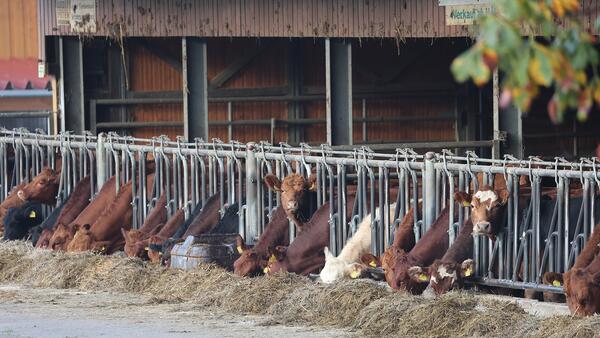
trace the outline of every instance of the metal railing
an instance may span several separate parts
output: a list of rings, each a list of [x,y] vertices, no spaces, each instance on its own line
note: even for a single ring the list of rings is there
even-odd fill
[[[596,159],[582,159],[576,163],[557,158],[553,161],[543,161],[537,158],[520,160],[507,156],[502,160],[477,158],[471,151],[465,156],[455,156],[449,151],[420,155],[410,149],[397,149],[394,154],[377,153],[366,147],[345,150],[333,149],[327,146],[311,147],[305,144],[295,147],[284,144],[222,142],[215,139],[209,142],[197,139],[190,143],[180,138],[173,141],[164,136],[147,139],[120,136],[116,134],[82,135],[63,134],[50,136],[19,130],[14,131],[0,130],[0,200],[4,199],[16,183],[28,181],[46,165],[61,168],[59,202],[66,199],[80,179],[89,174],[93,178],[91,198],[109,177],[115,176],[117,191],[128,182],[132,183],[133,228],[140,226],[161,195],[166,194],[169,216],[184,208],[187,220],[197,205],[203,205],[209,197],[218,195],[222,214],[229,205],[239,203],[239,232],[250,245],[259,238],[280,203],[280,194],[270,190],[263,184],[263,178],[270,173],[282,178],[293,172],[306,176],[315,175],[317,183],[317,206],[329,203],[330,250],[337,255],[356,230],[361,220],[370,215],[372,226],[372,254],[380,254],[392,243],[395,228],[410,208],[421,208],[412,221],[417,241],[423,236],[445,206],[451,206],[448,228],[450,244],[454,239],[470,210],[454,202],[454,191],[475,191],[483,184],[493,185],[495,180],[504,179],[509,195],[502,230],[494,242],[484,237],[475,237],[473,256],[476,263],[476,283],[515,288],[560,292],[561,288],[541,285],[541,279],[545,271],[565,271],[571,266],[596,225],[596,195],[600,182],[597,169],[600,165]],[[151,170],[154,174],[154,184],[149,187],[146,181]],[[290,223],[290,238],[295,238],[295,227]],[[390,207],[395,202],[395,214],[390,215]],[[353,211],[347,214],[347,205]]]

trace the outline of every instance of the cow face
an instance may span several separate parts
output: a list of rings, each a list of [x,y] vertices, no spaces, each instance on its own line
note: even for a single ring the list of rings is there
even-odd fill
[[[409,270],[409,274],[414,282],[421,283],[425,283],[429,282],[432,288],[437,295],[443,294],[453,289],[462,287],[464,283],[464,278],[471,276],[473,272],[474,262],[472,259],[467,259],[461,263],[437,260],[427,269],[423,269],[418,266],[411,267]]]
[[[564,289],[566,296],[567,304],[572,314],[579,316],[589,316],[600,312],[600,272],[593,273],[586,269],[575,268],[566,272],[564,275]]]
[[[76,231],[72,241],[69,244],[67,248],[67,252],[75,252],[92,251],[100,253],[106,253],[108,250],[108,242],[96,242],[94,236],[90,230],[91,227],[88,223],[80,227],[75,225]]]
[[[323,283],[332,283],[338,280],[349,277],[352,278],[357,278],[361,275],[363,268],[360,264],[356,263],[350,263],[350,264],[343,260],[332,255],[327,246],[324,248],[325,260],[325,265],[320,273],[320,277]]]
[[[75,229],[73,226],[69,226],[59,223],[56,228],[50,239],[48,244],[48,248],[59,251],[66,251],[69,244],[75,234]]]
[[[465,206],[471,206],[471,220],[473,224],[473,235],[487,236],[494,240],[501,230],[502,225],[500,221],[506,203],[508,199],[508,190],[500,190],[494,191],[489,186],[485,186],[473,195],[463,192],[459,192],[455,193],[455,200]]]
[[[50,240],[52,237],[53,232],[49,229],[43,229],[40,235],[36,244],[36,248],[38,248],[45,249],[50,248]]]
[[[143,233],[138,230],[134,230],[128,231],[122,228],[121,231],[125,240],[124,251],[128,257],[142,257],[146,256],[146,253],[148,249],[147,242],[143,240]]]
[[[158,236],[154,235],[155,236],[151,236],[148,240],[148,244],[149,250],[148,248],[147,254],[149,259],[152,263],[161,264],[163,255],[162,251],[152,249],[158,247],[162,247],[164,240]]]
[[[25,200],[38,201],[47,204],[55,204],[59,186],[60,176],[57,172],[49,168],[44,168],[38,175],[33,178],[33,180],[17,192],[20,199]]]
[[[387,262],[382,261],[382,266],[386,272],[386,280],[393,289],[402,289],[410,292],[414,294],[419,294],[425,289],[426,285],[421,282],[416,282],[411,279],[411,268],[418,265],[418,262],[411,255],[400,249],[395,249],[394,257],[390,257],[394,259]],[[391,273],[387,274],[387,270],[391,270]],[[388,268],[393,264],[393,269]]]
[[[258,255],[253,249],[246,246],[244,240],[240,237],[237,238],[236,248],[237,252],[241,255],[234,263],[234,273],[240,277],[253,276],[258,274],[267,266],[268,262],[267,257],[262,257],[262,255]]]
[[[307,179],[298,174],[292,174],[284,178],[283,182],[279,180],[274,174],[268,174],[264,179],[265,184],[271,189],[281,193],[281,205],[289,219],[293,221],[299,229],[307,219],[308,215],[304,215],[303,213],[306,209],[308,207],[309,199],[307,195],[310,191],[316,191],[316,176],[314,175]]]

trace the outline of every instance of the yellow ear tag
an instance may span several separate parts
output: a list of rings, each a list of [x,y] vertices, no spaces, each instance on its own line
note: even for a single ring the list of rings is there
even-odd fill
[[[242,254],[243,252],[243,250],[241,246],[237,246],[236,248],[239,254]]]
[[[145,251],[149,251],[149,247],[145,247],[144,249]]]
[[[555,279],[552,283],[552,285],[556,287],[560,287],[561,285],[560,281],[556,280]]]
[[[420,274],[419,276],[419,280],[424,282],[428,280],[428,277],[424,274]]]
[[[100,250],[102,251],[100,252],[105,252],[106,251],[106,247],[104,246],[102,246]]]
[[[467,268],[464,273],[465,277],[467,277],[471,276],[472,272],[472,269],[471,268]]]
[[[36,218],[36,213],[35,211],[31,211],[30,216],[29,214],[29,218]]]
[[[463,204],[464,207],[468,207],[472,204],[470,202],[466,201],[464,201]]]
[[[360,272],[356,270],[354,270],[350,273],[350,277],[353,279],[355,279],[359,277],[360,276]]]
[[[372,261],[368,264],[372,267],[376,267],[377,266],[375,261]]]
[[[266,274],[269,272],[269,267],[265,267],[263,270],[263,273]]]
[[[271,263],[273,263],[277,261],[277,257],[276,259],[275,255],[271,255],[268,260],[269,265]]]

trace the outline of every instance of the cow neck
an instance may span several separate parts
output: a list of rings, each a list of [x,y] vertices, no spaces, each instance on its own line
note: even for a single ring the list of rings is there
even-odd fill
[[[600,255],[596,255],[592,261],[585,267],[585,271],[590,274],[594,274],[598,272],[600,272]]]
[[[307,191],[305,194],[306,201],[303,203],[299,203],[303,206],[297,211],[296,215],[289,215],[288,217],[290,221],[294,224],[297,230],[302,231],[309,221],[313,213],[317,208],[316,206],[317,202],[317,193],[312,191]]]
[[[473,249],[473,243],[474,241],[472,233],[473,229],[473,223],[469,218],[461,228],[458,235],[452,245],[448,249],[442,258],[442,261],[462,262],[464,260],[472,257]]]
[[[413,225],[414,223],[414,208],[411,207],[408,211],[403,218],[401,223],[396,229],[394,235],[394,240],[392,246],[403,250],[407,252],[413,249],[415,244],[414,229]]]
[[[572,268],[584,268],[589,265],[594,261],[598,261],[597,257],[600,250],[598,246],[600,243],[600,222],[595,227],[593,232],[580,254],[577,258]]]
[[[448,235],[449,213],[450,210],[448,206],[443,209],[441,213],[421,239],[416,244],[409,254],[424,267],[432,263],[434,259],[441,257],[445,253],[448,248],[448,243],[449,239]]]
[[[271,220],[267,225],[263,233],[256,244],[253,249],[256,254],[265,257],[269,255],[269,248],[272,248],[278,245],[289,245],[289,225],[285,210],[281,207],[277,207],[273,213]]]
[[[154,229],[155,229],[157,225],[163,223],[167,221],[166,198],[166,194],[163,193],[158,200],[155,206],[147,217],[143,224],[138,231],[145,233],[150,233]]]

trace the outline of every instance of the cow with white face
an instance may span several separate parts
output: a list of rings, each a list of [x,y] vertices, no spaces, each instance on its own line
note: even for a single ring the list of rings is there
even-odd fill
[[[471,206],[471,214],[470,219],[473,224],[473,235],[478,236],[486,236],[493,240],[502,230],[502,218],[504,214],[504,208],[508,199],[509,195],[508,191],[504,189],[498,190],[494,190],[490,187],[486,185],[474,194],[470,194],[465,192],[459,192],[455,194],[455,200],[465,206]]]

